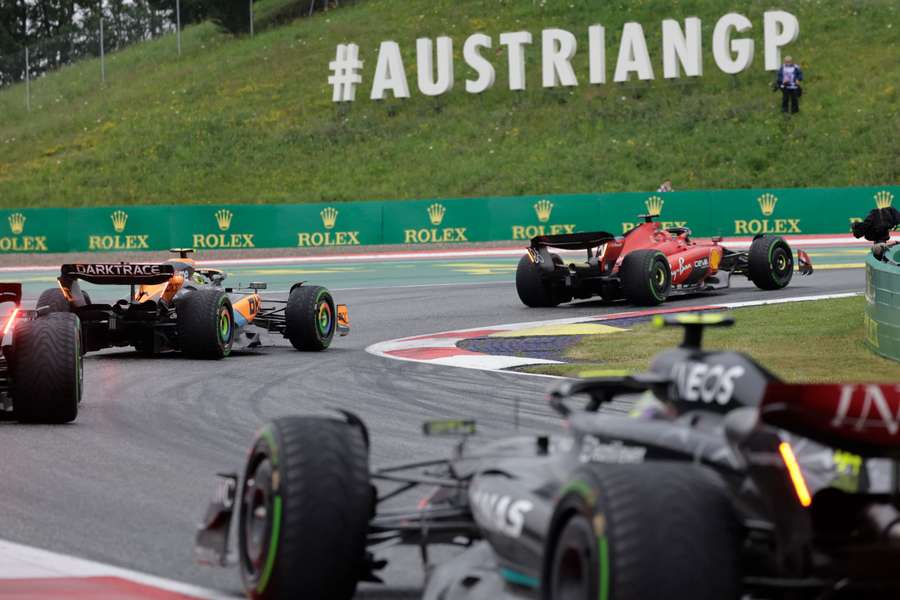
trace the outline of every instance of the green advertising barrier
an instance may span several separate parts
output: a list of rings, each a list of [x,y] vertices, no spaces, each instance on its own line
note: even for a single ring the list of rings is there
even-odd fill
[[[490,226],[486,208],[492,199],[450,199],[442,200],[407,201],[387,202],[382,204],[382,241],[386,244],[413,244],[477,242],[490,240]]]
[[[887,258],[892,262],[888,263],[876,260],[870,253],[866,260],[866,298],[867,302],[865,312],[866,343],[874,352],[900,362],[900,263],[900,246],[888,251]]]
[[[66,209],[22,209],[18,210],[0,210],[0,216],[3,220],[0,224],[0,253],[32,253],[65,252],[69,251],[68,236],[68,220],[70,211]]]
[[[110,252],[158,250],[170,247],[170,232],[169,207],[164,208],[147,206],[133,207],[117,207],[73,209],[68,211],[68,250],[77,252],[92,251]]]
[[[192,247],[198,250],[333,247],[386,244],[434,244],[495,241],[525,241],[536,235],[594,231],[606,231],[620,236],[636,225],[639,214],[656,214],[664,226],[690,226],[695,236],[750,237],[759,233],[780,235],[849,234],[852,222],[863,219],[872,208],[890,206],[900,191],[900,186],[823,189],[761,189],[644,193],[583,194],[400,201],[342,202],[317,204],[136,206],[63,209],[29,209],[0,211],[7,222],[0,238],[0,253],[37,252],[164,250],[171,246]]]

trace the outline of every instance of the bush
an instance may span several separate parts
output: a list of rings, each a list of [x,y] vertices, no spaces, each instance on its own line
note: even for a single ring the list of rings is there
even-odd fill
[[[250,4],[253,0],[206,0],[206,9],[207,13],[213,22],[220,28],[235,36],[250,32],[250,21],[251,17]]]

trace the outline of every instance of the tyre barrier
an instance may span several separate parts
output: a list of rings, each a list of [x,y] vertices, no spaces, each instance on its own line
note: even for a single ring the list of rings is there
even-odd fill
[[[900,245],[887,251],[885,255],[886,262],[878,260],[870,253],[866,259],[866,290],[865,327],[866,331],[865,342],[870,349],[881,356],[900,362]]]

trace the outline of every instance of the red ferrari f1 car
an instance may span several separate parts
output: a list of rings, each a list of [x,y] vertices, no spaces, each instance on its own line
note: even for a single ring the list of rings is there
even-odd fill
[[[519,260],[516,277],[516,287],[520,300],[529,307],[548,307],[578,299],[600,296],[605,300],[625,299],[635,305],[658,305],[671,295],[727,288],[733,274],[745,275],[761,290],[783,289],[792,279],[795,263],[792,249],[782,237],[756,235],[747,251],[732,251],[720,245],[721,237],[707,242],[695,242],[688,227],[663,228],[660,223],[654,221],[655,215],[639,215],[643,222],[618,239],[607,231],[539,236],[533,238],[525,256]],[[550,252],[550,248],[588,251],[585,264],[565,264],[559,255]],[[797,251],[800,275],[810,275],[814,269],[806,252]]]

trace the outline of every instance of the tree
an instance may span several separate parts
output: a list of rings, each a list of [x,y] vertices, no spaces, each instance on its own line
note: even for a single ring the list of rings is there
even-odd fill
[[[246,33],[250,32],[250,2],[247,0],[206,0],[205,4],[208,16],[222,29],[234,35]]]

